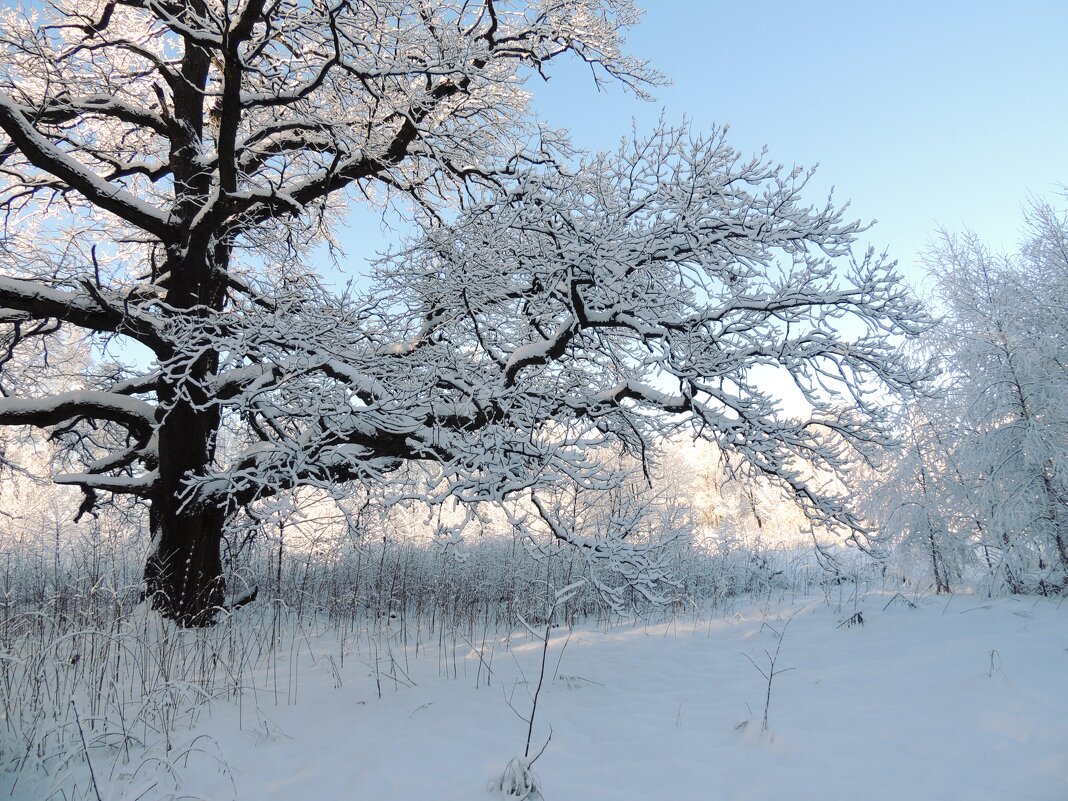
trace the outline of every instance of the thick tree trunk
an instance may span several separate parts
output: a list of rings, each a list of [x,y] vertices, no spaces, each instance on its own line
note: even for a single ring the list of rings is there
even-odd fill
[[[225,521],[225,510],[201,502],[191,494],[183,480],[188,473],[201,474],[210,463],[218,424],[218,414],[213,410],[195,409],[187,402],[179,402],[167,412],[159,431],[160,477],[160,495],[152,501],[151,520],[154,548],[146,563],[145,582],[153,607],[166,617],[184,626],[210,626],[223,602],[224,590],[220,549]]]
[[[218,354],[208,353],[195,361],[180,379],[162,377],[157,385],[159,483],[150,514],[154,548],[145,565],[145,584],[153,605],[161,614],[184,626],[203,626],[212,623],[225,595],[220,552],[226,511],[202,500],[187,479],[203,475],[212,464],[221,414],[203,389],[218,367]],[[174,180],[172,219],[180,222],[177,239],[165,242],[166,305],[196,315],[198,309],[220,311],[225,304],[224,279],[229,261],[229,239],[219,230],[194,230],[194,221],[211,196],[211,175],[200,163],[205,118],[205,97],[211,57],[199,46],[187,40],[181,63],[181,80],[174,83],[170,162]],[[194,0],[190,7],[198,14],[206,13],[203,0]]]
[[[161,518],[156,536],[156,546],[145,565],[145,582],[153,607],[164,616],[185,627],[197,627],[211,625],[222,605],[224,592],[220,555],[221,529],[220,515],[214,510],[206,510],[200,513]]]
[[[190,479],[204,476],[212,467],[222,415],[208,388],[218,369],[218,354],[208,351],[191,363],[185,373],[177,378],[164,375],[157,384],[158,446],[159,481],[150,516],[154,548],[145,565],[145,585],[155,610],[183,626],[210,626],[223,603],[225,591],[220,552],[227,512],[216,501],[204,499]],[[224,244],[208,249],[209,257],[173,259],[167,302],[177,308],[222,310],[225,301],[220,275],[224,275],[230,253]]]

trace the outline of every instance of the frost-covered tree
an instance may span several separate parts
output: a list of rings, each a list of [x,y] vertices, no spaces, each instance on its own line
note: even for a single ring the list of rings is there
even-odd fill
[[[959,456],[955,447],[958,440],[946,430],[952,427],[952,418],[947,416],[943,396],[914,399],[900,424],[903,431],[901,447],[872,478],[866,498],[868,512],[878,523],[880,544],[894,551],[902,563],[923,565],[929,570],[937,594],[948,594],[968,563],[970,551],[980,540],[974,518],[970,516],[970,505],[965,497],[967,490],[955,461]]]
[[[1017,254],[995,255],[975,236],[944,237],[928,258],[945,308],[945,319],[937,335],[948,368],[950,409],[931,424],[938,434],[942,479],[952,491],[945,506],[965,510],[958,518],[958,534],[979,544],[997,582],[1015,592],[1028,590],[1057,591],[1068,587],[1068,322],[1063,300],[1068,289],[1068,220],[1047,204],[1036,204],[1028,211],[1026,238]]]
[[[522,78],[568,52],[637,87],[645,77],[642,65],[619,53],[620,31],[636,18],[630,3],[611,0],[558,0],[500,10],[495,2],[223,2],[219,0],[133,2],[30,3],[1,12],[0,101],[4,272],[0,303],[19,343],[61,324],[136,343],[162,364],[182,353],[171,326],[259,297],[249,282],[261,269],[300,274],[292,266],[328,235],[347,199],[362,194],[401,195],[432,209],[499,171],[511,170],[535,127],[526,119]],[[186,495],[187,480],[213,463],[222,414],[207,384],[219,371],[220,351],[212,347],[193,358],[183,376],[132,367],[75,394],[38,398],[31,392],[4,402],[2,421],[52,427],[84,423],[113,439],[78,472],[59,477],[90,492],[128,493],[150,497],[158,548],[148,567],[149,589],[169,615],[194,623],[220,600],[218,537],[228,510],[211,499]]]
[[[383,486],[385,497],[494,501],[563,481],[591,491],[615,486],[620,477],[593,454],[622,449],[647,460],[662,435],[686,428],[782,483],[817,522],[858,528],[861,524],[825,476],[846,469],[852,449],[886,440],[885,395],[916,380],[890,337],[915,334],[924,322],[888,263],[870,254],[855,262],[849,248],[860,228],[829,203],[813,208],[802,196],[808,174],[737,154],[718,133],[702,138],[669,129],[627,141],[616,152],[573,158],[561,136],[541,129],[527,112],[524,80],[569,53],[639,91],[657,76],[620,51],[621,33],[638,15],[627,0],[546,0],[517,4],[407,0],[278,2],[207,0],[60,1],[4,11],[0,26],[0,206],[2,212],[0,307],[11,353],[60,329],[80,329],[111,361],[59,394],[5,371],[0,424],[45,427],[77,444],[78,467],[55,478],[85,490],[84,511],[110,492],[135,496],[149,503],[154,546],[145,569],[147,589],[160,612],[186,625],[206,624],[223,598],[219,545],[228,520],[300,485],[339,493],[351,481]],[[366,196],[409,205],[425,233],[378,268],[370,290],[337,294],[324,290],[311,265],[311,252],[343,223],[345,205]],[[602,554],[614,547],[566,527],[541,503],[555,536]],[[791,415],[777,402],[776,380],[800,386],[809,407]]]

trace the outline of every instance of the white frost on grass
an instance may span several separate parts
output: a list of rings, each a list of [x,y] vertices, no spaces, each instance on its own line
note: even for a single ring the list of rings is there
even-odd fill
[[[537,765],[539,788],[547,801],[761,800],[789,801],[938,799],[1062,801],[1068,794],[1068,610],[1046,600],[928,599],[914,609],[873,594],[854,604],[827,604],[823,598],[766,608],[746,603],[716,616],[652,625],[635,622],[603,632],[587,627],[554,630],[534,733],[537,747],[553,736]],[[509,654],[503,637],[484,645],[483,659],[461,640],[442,649],[436,640],[404,653],[398,631],[348,639],[343,663],[336,637],[300,635],[293,659],[280,659],[281,673],[252,677],[241,702],[217,702],[185,740],[207,736],[226,760],[228,771],[204,759],[182,772],[182,796],[288,801],[299,798],[463,801],[500,796],[488,790],[523,748],[527,726],[508,708],[507,696],[519,711],[530,709],[526,681],[535,682],[543,645],[520,630],[513,634]],[[772,691],[769,734],[759,733],[765,683],[743,654],[759,655],[776,645],[773,631],[797,610],[778,656],[783,669]],[[32,799],[41,788],[23,777],[11,798]],[[840,625],[861,610],[864,625]]]

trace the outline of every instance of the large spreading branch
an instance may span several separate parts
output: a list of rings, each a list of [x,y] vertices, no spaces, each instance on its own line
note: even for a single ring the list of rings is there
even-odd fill
[[[848,246],[860,228],[833,208],[800,205],[804,174],[778,171],[762,160],[743,161],[719,136],[693,141],[684,132],[663,130],[568,172],[553,169],[522,172],[448,226],[431,225],[421,243],[397,256],[370,298],[348,301],[306,289],[278,300],[287,313],[253,304],[211,320],[189,320],[168,371],[187,373],[190,355],[212,346],[243,357],[224,367],[202,393],[243,415],[252,427],[252,442],[233,464],[213,469],[204,484],[220,504],[266,496],[288,487],[359,479],[379,482],[395,464],[415,461],[434,466],[437,497],[496,499],[565,479],[593,488],[612,483],[590,452],[618,446],[642,459],[655,452],[658,440],[685,427],[778,481],[817,523],[861,531],[864,524],[828,477],[845,478],[857,454],[893,441],[889,394],[917,386],[926,376],[902,356],[895,341],[913,335],[927,324],[919,306],[902,290],[892,265],[871,255],[853,261]],[[791,382],[802,400],[785,409],[775,380]],[[842,322],[850,318],[858,334],[847,337]]]
[[[135,296],[117,297],[112,292],[99,289],[87,280],[79,286],[59,288],[44,281],[0,276],[0,320],[5,316],[12,321],[20,319],[51,319],[92,332],[121,334],[130,337],[160,355],[168,354],[170,346],[161,330],[162,322],[158,317],[141,307],[144,299]]]

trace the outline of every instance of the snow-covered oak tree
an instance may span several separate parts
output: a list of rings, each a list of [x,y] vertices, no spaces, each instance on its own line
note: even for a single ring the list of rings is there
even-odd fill
[[[24,9],[5,9],[0,24],[0,109],[4,266],[0,302],[17,343],[43,334],[58,324],[139,343],[161,364],[181,355],[183,344],[170,333],[175,321],[209,315],[255,295],[245,278],[262,265],[281,273],[328,233],[347,197],[364,193],[398,193],[431,208],[500,171],[513,169],[535,127],[526,119],[523,75],[568,52],[637,87],[645,77],[642,65],[619,52],[620,31],[636,17],[630,3],[613,0],[556,0],[500,10],[495,2],[262,2],[134,0],[127,2],[27,3]],[[207,385],[219,371],[220,351],[211,347],[189,362],[185,375],[134,368],[75,393],[46,397],[21,392],[0,411],[4,423],[105,428],[114,442],[76,474],[59,477],[93,492],[124,492],[149,497],[158,545],[147,569],[148,587],[165,613],[185,622],[199,622],[220,599],[218,537],[228,510],[209,496],[182,494],[188,480],[212,465],[222,413]]]
[[[340,492],[351,481],[383,485],[388,496],[493,502],[563,481],[588,491],[613,487],[619,476],[598,455],[622,450],[647,460],[661,436],[686,428],[783,483],[816,521],[861,526],[828,477],[847,468],[851,449],[886,440],[886,395],[917,380],[890,338],[917,333],[924,317],[883,259],[849,255],[858,227],[830,204],[814,208],[801,198],[808,174],[737,154],[718,132],[706,138],[666,129],[627,141],[616,152],[575,158],[560,135],[541,130],[526,111],[523,80],[568,52],[639,91],[657,76],[620,51],[621,31],[638,16],[627,0],[468,1],[104,0],[5,10],[0,37],[0,203],[4,212],[0,298],[8,354],[61,328],[82,330],[92,343],[132,342],[151,355],[82,377],[76,389],[57,393],[6,375],[0,423],[57,429],[80,442],[80,469],[55,478],[85,489],[87,511],[102,493],[130,494],[148,502],[155,546],[144,571],[148,592],[159,611],[185,625],[207,624],[223,597],[219,546],[229,519],[297,486]],[[338,294],[325,290],[310,265],[310,252],[342,224],[345,204],[365,194],[409,202],[425,233],[378,267],[372,288]],[[550,500],[532,503],[556,536],[605,559],[622,551],[565,524]],[[778,401],[777,380],[797,385],[807,402],[789,415]]]

